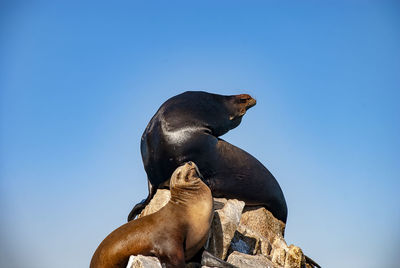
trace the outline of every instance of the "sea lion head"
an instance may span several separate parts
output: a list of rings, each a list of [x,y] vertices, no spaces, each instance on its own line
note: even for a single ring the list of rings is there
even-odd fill
[[[240,95],[234,95],[228,97],[230,97],[229,106],[228,104],[227,108],[229,111],[229,119],[231,122],[231,129],[237,127],[240,123],[243,116],[247,111],[247,110],[256,105],[256,100],[249,95],[247,94],[238,94]]]
[[[193,162],[189,161],[182,165],[177,168],[173,173],[171,177],[170,184],[170,188],[172,189],[170,190],[179,188],[180,189],[195,188],[192,186],[196,186],[201,183],[201,175],[196,164]]]
[[[218,137],[226,133],[240,124],[242,118],[246,111],[256,104],[256,100],[247,94],[231,95],[222,95],[199,91],[188,91],[171,98],[165,102],[161,108],[162,113],[168,124],[165,124],[170,132],[175,130],[190,127],[191,129],[200,128],[207,128],[212,135]]]

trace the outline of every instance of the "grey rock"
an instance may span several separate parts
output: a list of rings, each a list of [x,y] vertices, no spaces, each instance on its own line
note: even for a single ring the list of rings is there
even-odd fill
[[[272,258],[271,253],[272,247],[271,243],[268,238],[260,235],[260,234],[249,229],[243,225],[239,225],[239,226],[232,241],[230,250],[231,251],[237,251],[243,253],[255,255],[260,254],[264,255],[270,259]],[[239,248],[235,250],[233,249],[235,248],[232,244],[238,239],[241,244],[245,243],[250,250],[244,251]],[[239,233],[239,235],[236,234]],[[277,238],[277,236],[274,237]]]
[[[205,248],[213,255],[223,260],[225,259],[232,239],[240,222],[242,211],[244,206],[244,202],[234,199],[229,200],[221,198],[214,198],[214,205],[215,211],[210,233],[210,236]]]
[[[256,267],[275,268],[280,268],[280,267],[274,264],[267,258],[261,255],[250,255],[238,252],[232,252],[228,257],[227,263],[228,262],[240,268],[252,268]]]
[[[187,263],[186,268],[195,268],[222,267],[226,268],[237,267],[260,267],[283,268],[320,267],[311,260],[309,262],[300,248],[293,245],[287,246],[284,237],[285,224],[274,217],[269,211],[262,207],[245,207],[244,202],[233,199],[228,200],[223,198],[214,198],[214,217],[210,232],[209,238],[205,247],[210,255],[202,256],[202,264],[196,263]],[[153,213],[157,211],[167,204],[170,199],[170,191],[166,189],[159,189],[151,201],[138,217],[142,217]],[[131,256],[129,264],[126,268],[137,268],[141,267],[160,268],[162,267],[158,259],[154,257],[146,257],[139,255],[137,256]]]
[[[156,212],[166,205],[169,201],[171,196],[170,191],[167,189],[158,189],[156,193],[149,203],[142,211],[138,216],[138,218],[151,214]]]
[[[243,210],[242,216],[240,221],[240,225],[245,227],[257,233],[262,236],[268,238],[272,244],[272,242],[276,236],[283,237],[285,228],[285,223],[275,218],[272,213],[267,210],[263,207],[245,207]]]
[[[162,266],[158,259],[156,257],[152,257],[148,256],[136,255],[138,256],[130,256],[127,267],[125,268],[162,268]]]
[[[228,252],[230,253],[234,251],[241,252],[239,253],[249,254],[253,255],[257,253],[259,244],[259,239],[255,238],[256,237],[247,236],[237,231],[236,231],[233,238],[231,242],[230,248]]]
[[[204,251],[202,257],[201,265],[209,267],[230,268],[236,268],[235,266],[218,258],[214,256],[210,253],[206,251]]]

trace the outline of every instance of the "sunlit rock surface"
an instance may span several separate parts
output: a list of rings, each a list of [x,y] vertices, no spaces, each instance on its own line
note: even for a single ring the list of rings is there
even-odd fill
[[[281,221],[277,220],[269,211],[262,207],[246,207],[244,202],[234,199],[214,198],[214,217],[208,240],[204,248],[213,256],[217,257],[215,260],[203,254],[203,260],[192,261],[186,265],[191,268],[198,267],[206,268],[209,267],[240,267],[238,268],[251,267],[290,268],[308,268],[319,267],[307,262],[304,253],[299,247],[292,245],[288,246],[284,238],[285,224]],[[139,218],[157,211],[165,205],[170,200],[170,194],[169,190],[163,189],[159,189],[149,204],[142,212],[139,216]],[[154,257],[146,257],[140,256],[131,256],[130,262],[127,268],[135,268],[144,267],[157,268],[162,267],[159,261]]]

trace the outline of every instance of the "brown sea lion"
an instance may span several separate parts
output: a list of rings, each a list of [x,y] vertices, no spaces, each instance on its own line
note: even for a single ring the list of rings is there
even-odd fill
[[[149,194],[146,199],[134,207],[128,217],[128,221],[134,219],[152,198],[158,188],[163,188],[175,168],[188,161],[194,161],[202,172],[203,180],[211,190],[214,197],[220,197],[243,200],[249,206],[263,206],[281,221],[286,222],[287,216],[287,205],[282,191],[277,181],[264,165],[249,153],[223,140],[219,137],[238,126],[247,110],[256,105],[256,100],[249,95],[245,94],[227,96],[198,91],[188,91],[171,98],[162,105],[150,121],[141,137],[141,153],[149,184]]]
[[[171,197],[169,202],[157,212],[127,223],[115,230],[104,239],[95,252],[90,263],[90,268],[101,268],[126,267],[130,255],[135,255],[156,256],[167,267],[185,267],[185,261],[193,257],[205,244],[213,217],[213,201],[210,189],[206,185],[202,180],[196,165],[192,162],[188,162],[174,170],[170,181]]]

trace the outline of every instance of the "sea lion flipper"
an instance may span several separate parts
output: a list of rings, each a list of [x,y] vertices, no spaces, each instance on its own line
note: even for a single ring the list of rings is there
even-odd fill
[[[100,244],[93,255],[90,268],[126,267],[129,260],[129,256],[134,255],[154,256],[160,260],[162,267],[185,268],[185,259],[189,260],[206,242],[214,213],[212,204],[213,200],[211,192],[205,183],[201,180],[198,168],[194,163],[188,162],[176,169],[170,178],[171,197],[167,204],[155,212],[124,224],[109,234]],[[148,200],[152,198],[157,188],[153,186],[150,190]],[[134,209],[130,216],[134,217],[138,210]],[[141,204],[139,206],[146,204],[146,200]]]
[[[314,260],[309,257],[305,255],[304,255],[306,262],[306,263],[318,268],[321,268],[321,266],[314,261]]]
[[[184,268],[186,267],[185,260],[185,256],[183,247],[179,244],[174,244],[176,245],[170,245],[170,246],[167,251],[169,250],[171,252],[164,252],[165,254],[164,256],[160,256],[160,260],[162,264],[162,267],[171,268]]]
[[[148,185],[149,191],[149,193],[146,199],[142,200],[142,201],[135,205],[129,214],[127,220],[128,222],[134,219],[137,215],[141,213],[142,211],[147,205],[156,193],[157,189],[158,188],[154,187],[149,183]]]
[[[148,199],[145,199],[135,205],[129,214],[127,218],[127,220],[128,222],[132,220],[139,214],[140,214],[143,209],[144,209],[148,202],[146,204],[146,200]]]

